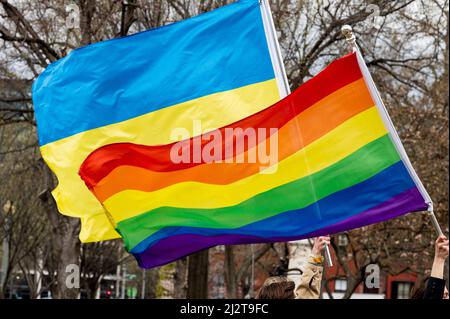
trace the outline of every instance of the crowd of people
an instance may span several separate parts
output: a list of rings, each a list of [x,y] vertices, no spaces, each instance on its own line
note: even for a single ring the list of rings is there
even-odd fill
[[[255,299],[318,299],[320,295],[323,269],[323,257],[321,253],[325,246],[330,243],[330,237],[325,236],[315,238],[312,250],[307,262],[305,263],[299,284],[295,288],[295,283],[284,276],[275,276],[267,278],[257,294]],[[447,289],[444,278],[444,269],[446,260],[449,254],[449,241],[444,235],[440,235],[435,242],[435,250],[431,273],[413,287],[411,294],[411,299],[449,299],[448,289]]]

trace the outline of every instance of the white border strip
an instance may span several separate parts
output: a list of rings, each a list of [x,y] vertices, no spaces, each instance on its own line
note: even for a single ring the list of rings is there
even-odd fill
[[[277,84],[279,90],[280,98],[284,98],[291,93],[286,74],[280,48],[278,41],[277,35],[271,12],[270,7],[268,0],[259,0],[261,13],[262,18],[266,37],[269,50]]]
[[[397,150],[411,177],[428,205],[428,210],[433,212],[433,203],[429,195],[413,167],[403,146],[396,130],[390,118],[386,108],[377,89],[372,77],[358,48],[355,48],[358,64],[362,72],[365,81],[369,89],[371,95],[373,99],[385,125],[389,132],[389,135]]]

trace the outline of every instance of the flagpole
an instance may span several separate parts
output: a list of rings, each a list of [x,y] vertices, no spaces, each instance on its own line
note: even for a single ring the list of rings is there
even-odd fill
[[[352,49],[356,53],[359,65],[371,95],[375,102],[383,121],[389,132],[390,137],[396,148],[411,177],[428,206],[427,212],[435,229],[438,236],[443,235],[443,232],[434,213],[433,203],[429,195],[414,169],[399,137],[389,116],[386,108],[381,98],[381,96],[366,65],[359,48],[356,43],[356,38],[352,31],[352,27],[349,25],[345,25],[341,28],[341,32]]]
[[[262,19],[268,45],[269,51],[274,69],[274,71],[278,87],[279,88],[280,98],[284,98],[291,93],[284,65],[280,47],[278,41],[277,33],[275,27],[272,16],[270,6],[268,0],[259,0]]]

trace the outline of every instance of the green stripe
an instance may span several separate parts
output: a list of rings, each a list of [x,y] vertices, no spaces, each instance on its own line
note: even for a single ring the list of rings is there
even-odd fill
[[[173,226],[178,226],[212,228],[237,228],[278,214],[287,211],[303,208],[331,194],[359,183],[373,176],[399,161],[400,159],[388,135],[387,134],[362,147],[342,160],[316,173],[259,194],[236,205],[219,208],[209,209],[161,207],[117,223],[117,230],[122,234],[126,234],[126,248],[131,249],[141,241],[164,227]]]

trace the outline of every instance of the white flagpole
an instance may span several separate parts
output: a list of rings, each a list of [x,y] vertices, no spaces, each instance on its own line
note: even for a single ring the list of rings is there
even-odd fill
[[[359,49],[356,43],[356,38],[352,31],[352,27],[348,25],[344,25],[340,30],[353,50],[356,54],[358,60],[358,64],[362,72],[365,81],[369,89],[371,95],[376,105],[380,115],[385,125],[389,132],[389,135],[397,150],[403,162],[416,186],[428,205],[428,213],[438,236],[443,235],[442,230],[437,220],[433,210],[433,203],[423,184],[415,171],[405,150],[396,130],[389,116],[386,108],[381,98],[381,96],[376,86]]]
[[[291,93],[285,69],[276,31],[271,12],[270,5],[268,0],[259,0],[262,18],[267,41],[277,83],[280,95],[280,98],[284,98]],[[324,257],[329,267],[332,267],[333,265],[330,252],[328,245],[325,245],[324,250]]]
[[[271,12],[270,7],[268,0],[260,0],[260,4],[261,14],[263,22],[265,32],[274,71],[281,99],[285,97],[291,93],[283,61],[276,31]]]

